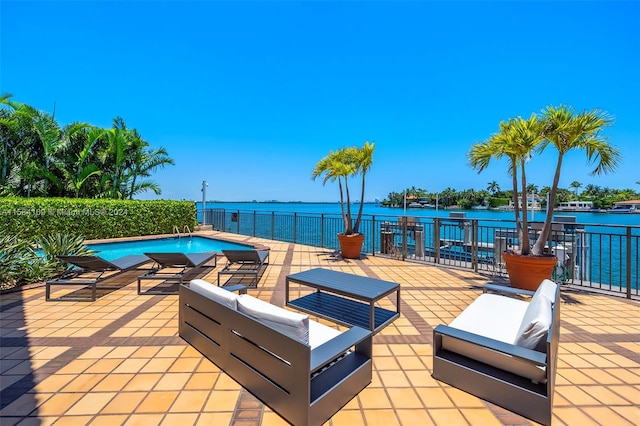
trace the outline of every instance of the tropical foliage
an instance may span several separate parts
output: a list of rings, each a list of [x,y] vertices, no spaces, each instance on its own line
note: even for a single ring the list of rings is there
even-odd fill
[[[29,283],[45,280],[60,274],[65,269],[65,265],[57,259],[55,255],[86,255],[96,253],[85,247],[83,237],[64,234],[53,234],[49,236],[32,239],[26,238],[20,234],[9,233],[0,229],[0,281],[0,291],[8,290]],[[39,247],[40,253],[38,253],[34,247]]]
[[[53,114],[37,110],[29,105],[12,100],[10,95],[1,95],[0,100],[0,195],[7,196],[130,199],[148,190],[160,195],[161,190],[157,183],[148,179],[155,170],[175,163],[164,148],[154,148],[134,129],[129,129],[121,117],[114,118],[112,128],[99,128],[86,123],[76,122],[63,127],[58,124]]]
[[[499,131],[485,141],[475,144],[468,153],[470,165],[480,172],[487,168],[492,159],[507,158],[513,182],[513,196],[515,211],[516,226],[520,235],[520,252],[524,255],[542,255],[551,230],[553,208],[547,209],[545,220],[542,229],[531,248],[528,236],[527,203],[522,203],[521,210],[517,201],[520,192],[517,188],[528,189],[526,178],[526,164],[535,153],[540,153],[551,145],[557,150],[557,160],[549,195],[549,205],[555,206],[563,159],[568,152],[576,150],[584,151],[590,164],[596,165],[591,175],[596,175],[614,170],[620,159],[620,153],[600,133],[606,127],[612,125],[613,121],[608,114],[599,110],[576,112],[569,106],[562,105],[558,107],[551,106],[543,110],[541,117],[533,113],[528,120],[521,117],[501,122]]]
[[[373,163],[374,143],[369,143],[367,140],[362,147],[352,147],[342,148],[336,151],[331,151],[329,155],[321,159],[316,165],[312,173],[312,179],[316,179],[323,175],[323,185],[329,182],[337,182],[338,184],[342,215],[344,223],[344,235],[349,235],[358,234],[362,216],[365,194],[365,178]],[[349,182],[350,178],[355,178],[360,175],[361,190],[359,206],[355,222],[352,221],[351,202],[351,196],[349,188]]]

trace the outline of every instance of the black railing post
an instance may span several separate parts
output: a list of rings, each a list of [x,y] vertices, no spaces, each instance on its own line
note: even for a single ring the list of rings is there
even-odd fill
[[[321,216],[321,242],[320,247],[324,248],[325,246],[324,240],[325,230],[325,222],[324,213],[322,213]]]
[[[434,218],[433,242],[434,252],[434,263],[440,263],[440,218]]]
[[[275,238],[275,213],[276,212],[272,211],[271,224],[271,239],[274,240]]]
[[[375,234],[376,236],[375,227],[375,216],[374,214],[371,218],[371,252],[374,257],[375,255]]]
[[[471,222],[471,236],[472,242],[471,240],[472,248],[471,246],[472,262],[472,267],[474,272],[478,272],[478,252],[479,252],[478,248],[479,244],[478,231],[478,220],[474,218]]]
[[[257,211],[254,210],[253,219],[253,234],[254,238],[256,236],[257,228],[256,224],[257,220]]]
[[[294,212],[293,221],[293,242],[294,244],[297,243],[297,212]]]
[[[402,261],[406,260],[407,254],[407,221],[408,221],[406,216],[402,216],[402,231],[403,229],[402,236]]]
[[[631,233],[631,227],[627,227],[626,230],[626,289],[626,293],[627,299],[631,299],[631,272],[632,268],[631,253],[632,244],[631,243],[632,238]]]

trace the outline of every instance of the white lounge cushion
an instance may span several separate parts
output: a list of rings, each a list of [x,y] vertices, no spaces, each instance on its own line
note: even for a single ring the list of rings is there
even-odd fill
[[[481,295],[451,322],[448,326],[509,344],[514,344],[524,317],[529,306],[529,302],[495,294],[487,293]],[[546,373],[545,369],[506,354],[447,336],[443,336],[443,348],[450,351],[535,381],[535,382],[546,383]]]
[[[292,312],[246,294],[238,296],[237,303],[238,311],[243,313],[278,331],[283,334],[309,345],[309,317],[300,313]]]
[[[309,344],[312,350],[313,349],[329,341],[342,333],[339,330],[310,319],[309,322]]]
[[[226,290],[201,279],[195,279],[190,281],[189,287],[194,291],[231,309],[236,310],[237,308],[237,300],[239,296],[235,293]]]
[[[495,294],[487,293],[481,295],[459,314],[449,325],[449,326],[475,334],[511,344],[515,341],[521,323],[529,304],[527,301],[520,300]]]
[[[539,286],[535,293],[533,297],[540,295],[547,297],[551,302],[555,303],[556,292],[557,288],[557,284],[549,279],[545,279]]]
[[[548,333],[552,320],[552,313],[551,300],[547,298],[545,294],[541,292],[540,294],[535,294],[531,300],[518,330],[516,338],[513,344],[542,352],[545,352],[546,341]]]

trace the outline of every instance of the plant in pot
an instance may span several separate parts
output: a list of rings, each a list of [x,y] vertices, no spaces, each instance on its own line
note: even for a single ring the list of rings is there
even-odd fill
[[[347,147],[331,152],[317,163],[312,173],[312,180],[323,175],[323,185],[330,181],[337,181],[339,190],[342,217],[344,224],[344,231],[338,234],[341,255],[345,258],[358,259],[361,254],[364,235],[359,233],[359,227],[361,223],[365,193],[365,178],[373,162],[374,143],[366,141],[362,147]],[[349,180],[361,176],[361,192],[358,210],[355,222],[352,217],[352,207],[349,188]]]
[[[544,278],[551,278],[552,272],[557,260],[550,252],[551,244],[547,245],[551,233],[553,212],[564,158],[567,153],[574,150],[585,151],[589,163],[596,165],[591,175],[597,175],[614,170],[620,160],[620,152],[600,134],[603,128],[611,125],[613,121],[608,114],[599,110],[585,111],[577,113],[568,105],[546,107],[540,116],[532,114],[528,120],[518,117],[501,122],[499,131],[486,140],[473,145],[468,154],[469,164],[480,172],[487,168],[492,159],[507,158],[513,185],[514,214],[519,244],[518,250],[510,250],[503,253],[512,286],[534,291]],[[526,195],[527,181],[526,166],[531,157],[536,153],[540,153],[551,145],[557,150],[557,159],[544,222],[532,245],[530,239]],[[519,203],[518,176],[523,194],[521,203]]]

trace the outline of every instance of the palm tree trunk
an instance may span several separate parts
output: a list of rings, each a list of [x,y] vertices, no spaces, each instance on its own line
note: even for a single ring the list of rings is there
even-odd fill
[[[353,229],[354,233],[358,233],[362,215],[363,211],[364,200],[365,192],[365,175],[363,172],[362,177],[362,189],[361,193],[360,204],[356,221]]]
[[[540,255],[544,254],[544,248],[550,234],[551,228],[551,223],[555,204],[557,189],[559,182],[562,163],[563,159],[563,155],[559,153],[558,157],[556,169],[552,186],[549,196],[549,201],[546,214],[545,223],[537,239],[532,248],[532,254],[536,255]]]
[[[522,223],[520,243],[520,249],[522,255],[528,255],[530,252],[530,246],[528,224],[528,209],[526,195],[526,189],[527,187],[526,182],[525,159],[521,159],[521,175],[522,197]]]

